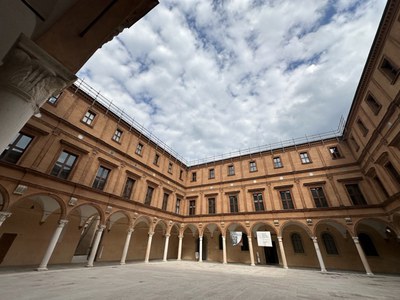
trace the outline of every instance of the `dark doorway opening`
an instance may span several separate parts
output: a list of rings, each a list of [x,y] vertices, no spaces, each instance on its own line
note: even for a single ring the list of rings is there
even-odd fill
[[[0,264],[2,263],[7,253],[12,245],[14,241],[17,236],[17,234],[11,233],[4,233],[0,238]]]
[[[276,246],[275,241],[272,241],[272,243],[273,247],[264,247],[264,251],[267,265],[272,265],[279,264],[279,260],[278,258]]]

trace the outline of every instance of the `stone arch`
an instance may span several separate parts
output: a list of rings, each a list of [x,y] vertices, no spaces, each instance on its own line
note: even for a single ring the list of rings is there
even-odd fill
[[[298,226],[302,228],[308,235],[311,239],[313,236],[313,231],[305,224],[299,221],[295,220],[290,220],[285,222],[280,226],[279,231],[279,235],[282,236],[283,236],[284,229],[291,225]]]
[[[223,233],[222,227],[218,224],[219,223],[214,222],[212,222],[205,224],[203,227],[203,233],[204,235],[204,231],[208,230],[211,234],[212,236],[213,234],[217,229],[222,233]]]
[[[140,215],[134,220],[133,225],[135,227],[140,223],[142,222],[146,224],[150,227],[152,223],[150,219],[151,218],[145,215]]]
[[[5,211],[7,210],[9,206],[9,202],[10,200],[8,191],[1,185],[0,186],[0,211]]]
[[[249,228],[244,223],[240,222],[231,222],[228,224],[226,224],[226,242],[227,262],[250,264],[251,262],[250,250],[250,246],[248,242]],[[240,243],[235,246],[233,241],[230,233],[233,231],[240,231],[242,228],[242,239]]]
[[[182,233],[184,233],[187,229],[191,229],[190,230],[193,234],[193,236],[197,233],[195,232],[199,233],[199,229],[198,228],[195,224],[189,223],[185,224],[181,229]]]
[[[169,227],[166,221],[162,219],[158,219],[155,223],[153,223],[152,231],[154,232],[157,226],[160,226],[163,230],[163,234],[166,234],[169,228],[167,227]]]
[[[183,236],[182,245],[183,243],[182,250],[182,260],[197,260],[198,258],[199,229],[198,228],[195,224],[191,223],[186,223],[181,228],[181,235]]]
[[[354,231],[350,227],[343,223],[337,220],[333,219],[321,219],[323,220],[319,220],[314,226],[312,232],[313,236],[317,237],[317,233],[318,227],[325,223],[326,224],[328,224],[332,226],[338,230],[343,236],[344,238],[346,235],[346,230],[352,236],[354,236]]]
[[[123,210],[118,210],[110,214],[106,220],[107,228],[111,229],[112,226],[119,220],[123,218],[126,218],[128,222],[127,223],[128,227],[130,227],[133,225],[133,221],[131,217],[127,211]]]
[[[232,222],[231,222],[225,225],[226,226],[226,230],[228,231],[232,230],[234,231],[239,226],[243,228],[247,236],[249,233],[249,231],[248,226],[247,226],[243,223],[239,221],[238,222],[234,221]]]
[[[363,224],[368,223],[368,227],[369,226],[376,230],[382,238],[386,238],[388,232],[385,230],[388,228],[394,232],[398,237],[400,234],[397,230],[394,224],[389,223],[386,219],[375,217],[373,218],[369,217],[367,218],[363,218],[357,221],[354,226],[355,230],[354,230],[356,235],[357,234],[360,226]]]
[[[222,243],[222,235],[225,234],[222,230],[218,223],[212,222],[204,225],[202,229],[203,229],[203,256],[203,260],[211,261],[216,262],[223,262]]]
[[[265,226],[271,228],[274,233],[274,234],[278,235],[278,232],[273,225],[267,222],[263,221],[258,221],[260,222],[256,222],[251,226],[250,230],[251,236],[255,237],[257,235],[255,234],[257,230],[258,229],[263,226]]]
[[[151,231],[151,227],[153,224],[152,220],[149,216],[145,215],[138,215],[135,213],[135,217],[136,217],[133,221],[133,227],[134,231],[132,232],[130,244],[129,249],[127,255],[127,260],[132,261],[144,261],[145,257],[148,240],[149,234]]]

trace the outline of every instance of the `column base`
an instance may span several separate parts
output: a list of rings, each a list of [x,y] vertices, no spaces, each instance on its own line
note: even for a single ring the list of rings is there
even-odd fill
[[[327,273],[327,270],[325,269],[321,269],[322,274],[323,273]]]
[[[255,264],[251,264],[250,266],[255,266]]]
[[[286,266],[282,267],[285,269],[288,269],[288,267]]]
[[[120,262],[120,265],[126,265],[126,263],[124,262]]]
[[[87,267],[93,267],[93,263],[92,265],[88,264],[84,266]]]
[[[182,259],[177,259],[177,261],[182,261]]]
[[[46,267],[39,267],[34,270],[38,271],[48,271],[48,268]]]
[[[374,274],[372,273],[366,273],[366,275],[370,276],[374,276]]]

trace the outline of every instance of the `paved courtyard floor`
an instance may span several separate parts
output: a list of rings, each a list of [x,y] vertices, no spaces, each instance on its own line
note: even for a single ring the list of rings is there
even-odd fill
[[[114,265],[102,265],[91,268],[77,267],[70,268],[51,266],[49,271],[37,272],[30,269],[0,269],[0,300],[30,299],[209,299],[344,299],[400,299],[400,276],[390,276],[378,275],[370,277],[366,275],[356,273],[338,272],[322,273],[316,270],[284,269],[277,267],[260,266],[252,267],[245,265],[189,262],[168,261],[170,262],[131,263],[124,266]]]

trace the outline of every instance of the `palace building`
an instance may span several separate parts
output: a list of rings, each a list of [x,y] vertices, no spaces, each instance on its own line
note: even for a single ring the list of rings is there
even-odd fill
[[[114,262],[121,265],[131,261],[178,260],[206,261],[255,265],[279,265],[285,268],[304,267],[322,270],[351,270],[368,273],[400,273],[400,110],[400,1],[389,0],[386,7],[358,86],[347,120],[336,134],[298,140],[211,161],[201,161],[191,164],[82,82],[69,86],[60,95],[51,97],[40,109],[40,117],[32,116],[0,156],[0,266],[31,265],[43,271],[53,265],[78,263],[92,266],[99,262]],[[272,235],[269,247],[260,246],[260,232]],[[239,232],[242,238],[239,244],[233,245],[234,236]]]

